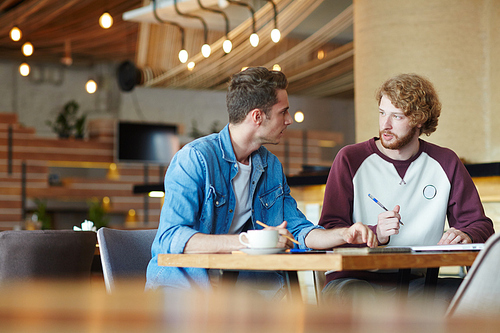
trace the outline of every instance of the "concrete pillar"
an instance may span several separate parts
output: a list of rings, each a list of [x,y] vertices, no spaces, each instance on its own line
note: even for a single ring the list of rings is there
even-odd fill
[[[423,135],[423,139],[452,149],[461,157],[473,163],[500,161],[500,0],[354,0],[355,92],[356,142],[378,135],[378,107],[374,97],[376,89],[388,78],[397,74],[411,72],[426,76],[433,82],[440,96],[443,107],[437,131],[429,137]]]

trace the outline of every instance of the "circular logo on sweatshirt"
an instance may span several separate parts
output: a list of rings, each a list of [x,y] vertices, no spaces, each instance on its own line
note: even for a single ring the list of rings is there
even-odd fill
[[[432,199],[436,196],[437,192],[437,189],[432,185],[426,185],[423,190],[423,194],[426,199]]]

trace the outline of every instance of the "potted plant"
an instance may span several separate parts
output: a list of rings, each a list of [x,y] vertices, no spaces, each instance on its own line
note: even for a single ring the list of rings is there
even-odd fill
[[[46,202],[39,199],[34,199],[34,201],[37,207],[33,214],[36,218],[39,223],[42,230],[52,229],[52,225],[51,218],[47,212],[47,204]]]
[[[62,111],[59,113],[54,122],[46,121],[46,124],[51,127],[54,132],[58,134],[59,138],[68,138],[73,135],[77,138],[83,138],[85,125],[86,115],[82,115],[81,117],[77,117],[77,113],[79,108],[79,104],[76,101],[72,100],[66,103]]]

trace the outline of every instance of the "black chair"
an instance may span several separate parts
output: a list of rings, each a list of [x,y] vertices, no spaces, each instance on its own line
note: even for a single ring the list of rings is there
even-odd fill
[[[97,240],[96,233],[91,231],[53,230],[22,230],[20,231],[8,231],[0,232],[0,282],[10,280],[42,278],[89,278]]]

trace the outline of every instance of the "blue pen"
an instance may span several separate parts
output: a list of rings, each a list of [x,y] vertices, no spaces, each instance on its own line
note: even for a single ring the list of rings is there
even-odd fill
[[[383,204],[370,194],[368,194],[369,197],[383,209],[386,211],[388,211],[388,210]],[[400,219],[399,222],[402,225],[404,225],[402,221]]]

